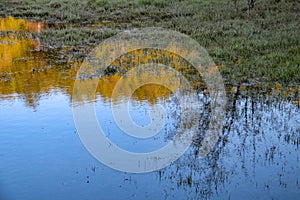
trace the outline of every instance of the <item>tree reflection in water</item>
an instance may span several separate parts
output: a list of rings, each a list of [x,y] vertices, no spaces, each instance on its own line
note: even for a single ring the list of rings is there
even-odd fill
[[[198,153],[199,148],[197,143],[182,157],[175,163],[166,169],[160,170],[158,174],[161,181],[165,183],[168,191],[176,190],[175,185],[179,188],[186,190],[189,195],[189,199],[216,198],[226,199],[231,197],[236,198],[241,197],[243,192],[246,199],[257,197],[257,194],[267,194],[263,198],[287,196],[291,198],[295,198],[299,192],[300,187],[299,183],[300,133],[300,116],[299,107],[290,103],[290,102],[261,95],[253,95],[253,90],[244,91],[231,94],[231,98],[228,104],[227,115],[224,129],[220,139],[214,150],[203,159],[199,158]]]

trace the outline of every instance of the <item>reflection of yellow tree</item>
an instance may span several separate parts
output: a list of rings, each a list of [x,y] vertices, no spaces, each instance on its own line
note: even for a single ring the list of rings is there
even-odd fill
[[[132,98],[137,100],[140,101],[146,100],[152,104],[153,104],[159,99],[167,98],[172,92],[178,88],[180,83],[177,82],[170,86],[173,88],[168,88],[164,86],[156,84],[147,84],[137,88],[132,95],[132,97],[129,96],[125,98]],[[101,94],[101,96],[107,99],[111,99],[112,97],[113,90],[115,87],[117,82],[120,80],[121,76],[116,74],[112,75],[106,76],[100,79],[98,83],[97,92]],[[131,77],[123,82],[122,87],[123,93],[116,94],[115,99],[113,100],[118,100],[122,99],[122,95],[127,94],[134,88],[138,81],[139,82],[144,82],[149,81],[149,79],[153,80],[153,82],[157,82],[154,77],[149,77],[151,76],[145,74],[138,77],[137,76]],[[168,79],[169,78],[167,74],[164,78]]]
[[[31,22],[24,19],[16,19],[12,17],[6,17],[8,18],[4,18],[0,19],[0,31],[24,31],[37,32],[37,33],[41,32],[44,27],[47,26],[43,23],[39,22]]]
[[[78,64],[73,63],[73,68],[67,69],[57,66],[50,66],[44,58],[43,52],[32,52],[32,50],[39,48],[39,41],[27,36],[23,31],[34,31],[39,32],[43,26],[41,23],[29,22],[23,19],[15,19],[11,17],[4,19],[0,19],[0,31],[14,31],[12,32],[7,32],[6,36],[0,37],[0,96],[5,95],[5,99],[14,94],[18,94],[25,97],[24,98],[27,104],[34,107],[39,99],[41,94],[49,92],[51,89],[62,88],[68,89],[70,94],[72,90],[73,81],[72,77],[74,77],[76,73]]]
[[[133,98],[139,101],[146,100],[152,104],[153,104],[159,99],[164,99],[168,98],[172,91],[165,87],[161,85],[152,84],[148,84],[141,87],[136,90],[133,95]]]
[[[58,90],[66,92],[72,95],[74,81],[73,78],[76,74],[77,68],[81,65],[79,64],[73,63],[73,68],[69,69],[63,69],[63,67],[46,65],[48,63],[44,60],[42,55],[38,55],[31,57],[28,61],[21,60],[14,62],[12,66],[8,72],[9,68],[3,68],[7,69],[3,76],[5,76],[0,83],[0,95],[2,94],[7,96],[11,96],[15,93],[25,97],[27,105],[34,107],[39,99],[41,94],[49,93],[52,90]]]
[[[0,31],[6,32],[5,36],[0,37],[0,94],[5,95],[7,98],[15,93],[24,96],[28,105],[35,106],[41,94],[50,92],[53,89],[63,90],[72,96],[73,91],[74,78],[81,63],[67,63],[66,66],[53,66],[46,61],[42,52],[35,52],[30,50],[39,49],[39,41],[29,36],[28,32],[39,32],[46,26],[42,23],[30,22],[23,19],[16,19],[9,17],[4,19],[0,19]],[[116,84],[127,71],[137,66],[149,63],[159,63],[164,64],[173,68],[177,71],[184,73],[188,79],[193,79],[197,74],[189,64],[178,56],[167,51],[150,49],[132,51],[112,62],[106,71],[106,75],[98,80],[97,91],[103,98],[111,99],[113,90]],[[163,86],[155,84],[148,84],[138,88],[131,97],[139,101],[146,100],[153,104],[158,99],[167,97],[180,86],[180,83],[174,81],[169,89]],[[94,99],[95,95],[85,96],[87,91],[95,81],[93,80],[85,80],[81,91],[76,91],[76,96],[73,97],[80,101]],[[129,78],[122,89],[129,91],[132,86],[136,82],[152,80],[155,83],[155,77],[145,74],[141,74],[141,76]],[[172,78],[169,74],[165,72],[163,78],[167,80]],[[159,69],[152,69],[160,74]],[[65,69],[72,64],[73,68]],[[109,69],[117,69],[111,73]]]
[[[0,72],[5,72],[19,71],[22,70],[17,68],[19,68],[18,66],[13,64],[13,62],[17,63],[17,62],[22,60],[23,58],[23,61],[28,61],[28,58],[33,56],[30,53],[30,49],[33,49],[37,47],[37,41],[29,38],[22,38],[20,39],[16,38],[12,38],[7,36],[5,37],[1,37],[0,40]]]
[[[173,68],[177,71],[181,73],[190,81],[195,88],[202,87],[202,83],[199,75],[197,71],[186,61],[177,55],[171,53],[167,51],[162,50],[150,49],[141,49],[130,52],[116,60],[111,63],[111,64],[105,72],[108,74],[113,73],[117,73],[100,78],[98,86],[97,91],[103,96],[107,98],[111,98],[113,90],[116,84],[122,76],[126,76],[126,72],[137,66],[150,63],[161,63],[168,66]],[[148,84],[141,87],[137,89],[134,93],[132,97],[137,100],[147,100],[152,103],[161,98],[166,98],[172,93],[171,90],[174,91],[181,86],[179,82],[174,82],[169,84],[167,85],[173,88],[168,88],[164,86],[155,84]],[[122,90],[128,91],[132,89],[137,82],[151,82],[155,83],[157,77],[150,73],[148,73],[142,70],[140,76],[133,76],[126,80],[122,86]],[[159,74],[161,78],[172,81],[172,75],[160,68],[153,68],[153,72],[154,71]]]

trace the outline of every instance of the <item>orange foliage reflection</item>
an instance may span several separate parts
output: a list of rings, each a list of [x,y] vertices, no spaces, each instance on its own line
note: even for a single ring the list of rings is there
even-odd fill
[[[8,18],[4,18],[0,19],[0,31],[26,31],[40,33],[46,26],[46,24],[39,22],[31,22],[24,19],[18,19],[11,17],[6,17]]]
[[[43,24],[35,22],[29,22],[23,19],[16,19],[9,17],[4,19],[0,19],[0,27],[1,31],[0,40],[0,97],[3,99],[14,98],[18,93],[18,96],[25,99],[27,106],[35,107],[41,95],[45,93],[49,93],[52,89],[70,88],[73,83],[72,77],[74,77],[76,73],[76,67],[78,64],[74,63],[74,67],[70,70],[57,66],[50,65],[46,59],[44,53],[35,50],[40,48],[40,44],[38,39],[34,39],[22,31],[40,32],[44,26]]]
[[[0,35],[0,98],[4,99],[15,98],[16,95],[25,99],[27,105],[35,108],[41,95],[53,92],[54,90],[58,90],[72,96],[74,80],[77,72],[82,62],[65,63],[60,65],[54,65],[50,63],[44,53],[36,50],[40,48],[39,40],[28,36],[27,32],[40,32],[47,25],[40,23],[27,21],[23,19],[16,19],[9,17],[4,19],[0,19],[0,27],[1,33],[6,33]],[[145,50],[136,50],[125,55],[114,61],[108,69],[113,68],[118,69],[113,73],[108,73],[103,77],[99,79],[96,93],[109,102],[111,99],[113,90],[116,84],[125,73],[134,67],[149,63],[161,63],[176,69],[178,71],[187,74],[187,78],[193,80],[195,77],[200,78],[197,74],[187,63],[178,56],[165,51],[147,49]],[[159,99],[167,98],[172,93],[170,89],[156,84],[149,84],[138,88],[130,98],[140,101],[147,101],[152,104]],[[148,80],[156,80],[150,75],[145,75],[128,80],[129,82]],[[76,100],[81,101],[84,99],[93,100],[95,96],[82,98],[85,94],[85,88],[80,93],[75,96]],[[130,82],[121,89],[130,91]],[[180,83],[173,83],[172,90],[180,87]],[[172,77],[165,72],[164,78],[169,79]],[[86,81],[87,89],[93,82]],[[201,85],[199,81],[193,81],[199,85]]]

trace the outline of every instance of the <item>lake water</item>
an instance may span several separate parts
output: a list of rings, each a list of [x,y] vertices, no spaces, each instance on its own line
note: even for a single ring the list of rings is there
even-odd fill
[[[108,139],[122,148],[134,152],[148,152],[164,146],[173,138],[181,119],[176,94],[168,89],[155,84],[149,84],[139,88],[132,95],[121,95],[113,99],[112,89],[122,75],[108,69],[106,76],[100,78],[95,96],[76,99],[73,94],[74,80],[81,63],[68,61],[58,64],[52,61],[49,55],[42,52],[38,38],[33,37],[30,33],[39,33],[47,25],[9,18],[0,20],[1,35],[0,40],[0,164],[0,200],[59,199],[212,199],[300,199],[300,103],[276,94],[278,87],[273,88],[272,94],[260,94],[259,89],[244,86],[236,87],[227,86],[227,107],[223,130],[218,141],[213,150],[203,158],[199,157],[200,136],[181,157],[165,168],[147,173],[128,173],[115,170],[101,163],[90,154],[81,141],[75,125],[72,110],[72,100],[78,103],[94,102],[97,118]],[[146,139],[140,139],[126,135],[116,124],[112,110],[115,105],[129,105],[129,113],[133,120],[142,127],[152,122],[148,114],[159,105],[168,113],[166,123],[156,136]],[[193,86],[194,93],[202,97],[201,124],[200,131],[204,131],[206,122],[210,116],[210,111],[206,106],[205,87],[197,80]],[[125,56],[129,57],[143,55],[141,50]],[[148,59],[160,59],[148,52]],[[126,58],[121,58],[115,63],[126,63]],[[172,79],[167,73],[162,75],[166,79]],[[179,82],[174,88],[181,87]],[[144,80],[153,78],[145,76]],[[191,78],[193,73],[189,73]]]

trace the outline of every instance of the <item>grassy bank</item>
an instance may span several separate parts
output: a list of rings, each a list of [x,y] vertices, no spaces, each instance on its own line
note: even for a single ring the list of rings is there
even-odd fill
[[[253,9],[248,10],[247,0],[234,1],[230,0],[204,0],[200,1],[192,0],[183,1],[179,0],[165,1],[153,0],[132,0],[128,1],[122,0],[90,0],[86,1],[70,0],[26,0],[20,1],[0,0],[0,13],[2,17],[10,16],[26,18],[35,21],[41,21],[52,25],[39,34],[45,51],[57,51],[60,58],[69,58],[68,55],[72,55],[73,60],[82,60],[85,54],[101,41],[116,34],[122,30],[153,26],[162,27],[178,31],[186,34],[198,41],[201,46],[205,47],[218,66],[226,82],[231,85],[259,85],[265,88],[276,85],[293,86],[298,90],[300,79],[300,5],[300,1],[284,0],[279,1],[271,0],[258,0]]]

